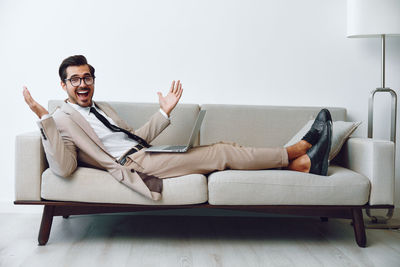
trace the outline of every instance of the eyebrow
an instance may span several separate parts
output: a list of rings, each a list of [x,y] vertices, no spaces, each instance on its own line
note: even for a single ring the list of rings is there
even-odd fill
[[[85,73],[84,72],[83,77],[90,76],[92,75],[89,73]],[[81,77],[77,74],[75,74],[70,77],[70,78],[79,77]]]

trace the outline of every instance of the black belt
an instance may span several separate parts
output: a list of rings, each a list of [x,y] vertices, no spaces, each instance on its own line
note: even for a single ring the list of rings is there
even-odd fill
[[[139,151],[145,147],[140,144],[139,144],[135,146],[126,152],[121,158],[118,162],[120,163],[118,164],[124,165],[126,163],[127,159],[128,156]]]

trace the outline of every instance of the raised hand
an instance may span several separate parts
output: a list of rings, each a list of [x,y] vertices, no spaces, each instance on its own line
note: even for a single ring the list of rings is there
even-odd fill
[[[182,85],[179,79],[177,82],[173,81],[170,90],[166,96],[164,97],[161,92],[157,92],[157,93],[159,97],[159,103],[162,110],[169,116],[170,112],[174,109],[182,95],[183,91]]]
[[[40,118],[46,114],[49,114],[49,112],[42,106],[33,99],[31,95],[26,86],[23,86],[23,94],[25,101],[33,112]]]

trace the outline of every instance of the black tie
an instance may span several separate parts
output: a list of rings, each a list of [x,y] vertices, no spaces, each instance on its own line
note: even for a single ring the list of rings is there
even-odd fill
[[[119,127],[112,124],[102,115],[93,107],[91,107],[90,110],[106,127],[115,132],[122,132],[128,135],[128,137],[136,141],[141,145],[148,148],[150,146],[145,140],[138,136],[124,129]]]

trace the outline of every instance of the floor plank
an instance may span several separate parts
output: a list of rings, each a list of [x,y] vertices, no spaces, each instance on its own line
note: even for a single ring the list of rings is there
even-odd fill
[[[71,216],[68,220],[55,216],[49,241],[46,246],[37,246],[37,236],[41,218],[41,214],[8,214],[0,213],[0,226],[3,230],[0,241],[0,266],[8,267],[19,266],[39,267],[54,266],[197,266],[370,266],[400,266],[400,231],[392,230],[367,229],[367,248],[359,248],[355,241],[353,229],[348,220],[331,219],[327,222],[321,222],[319,218],[289,217],[248,217],[176,216],[149,216],[129,214]]]

